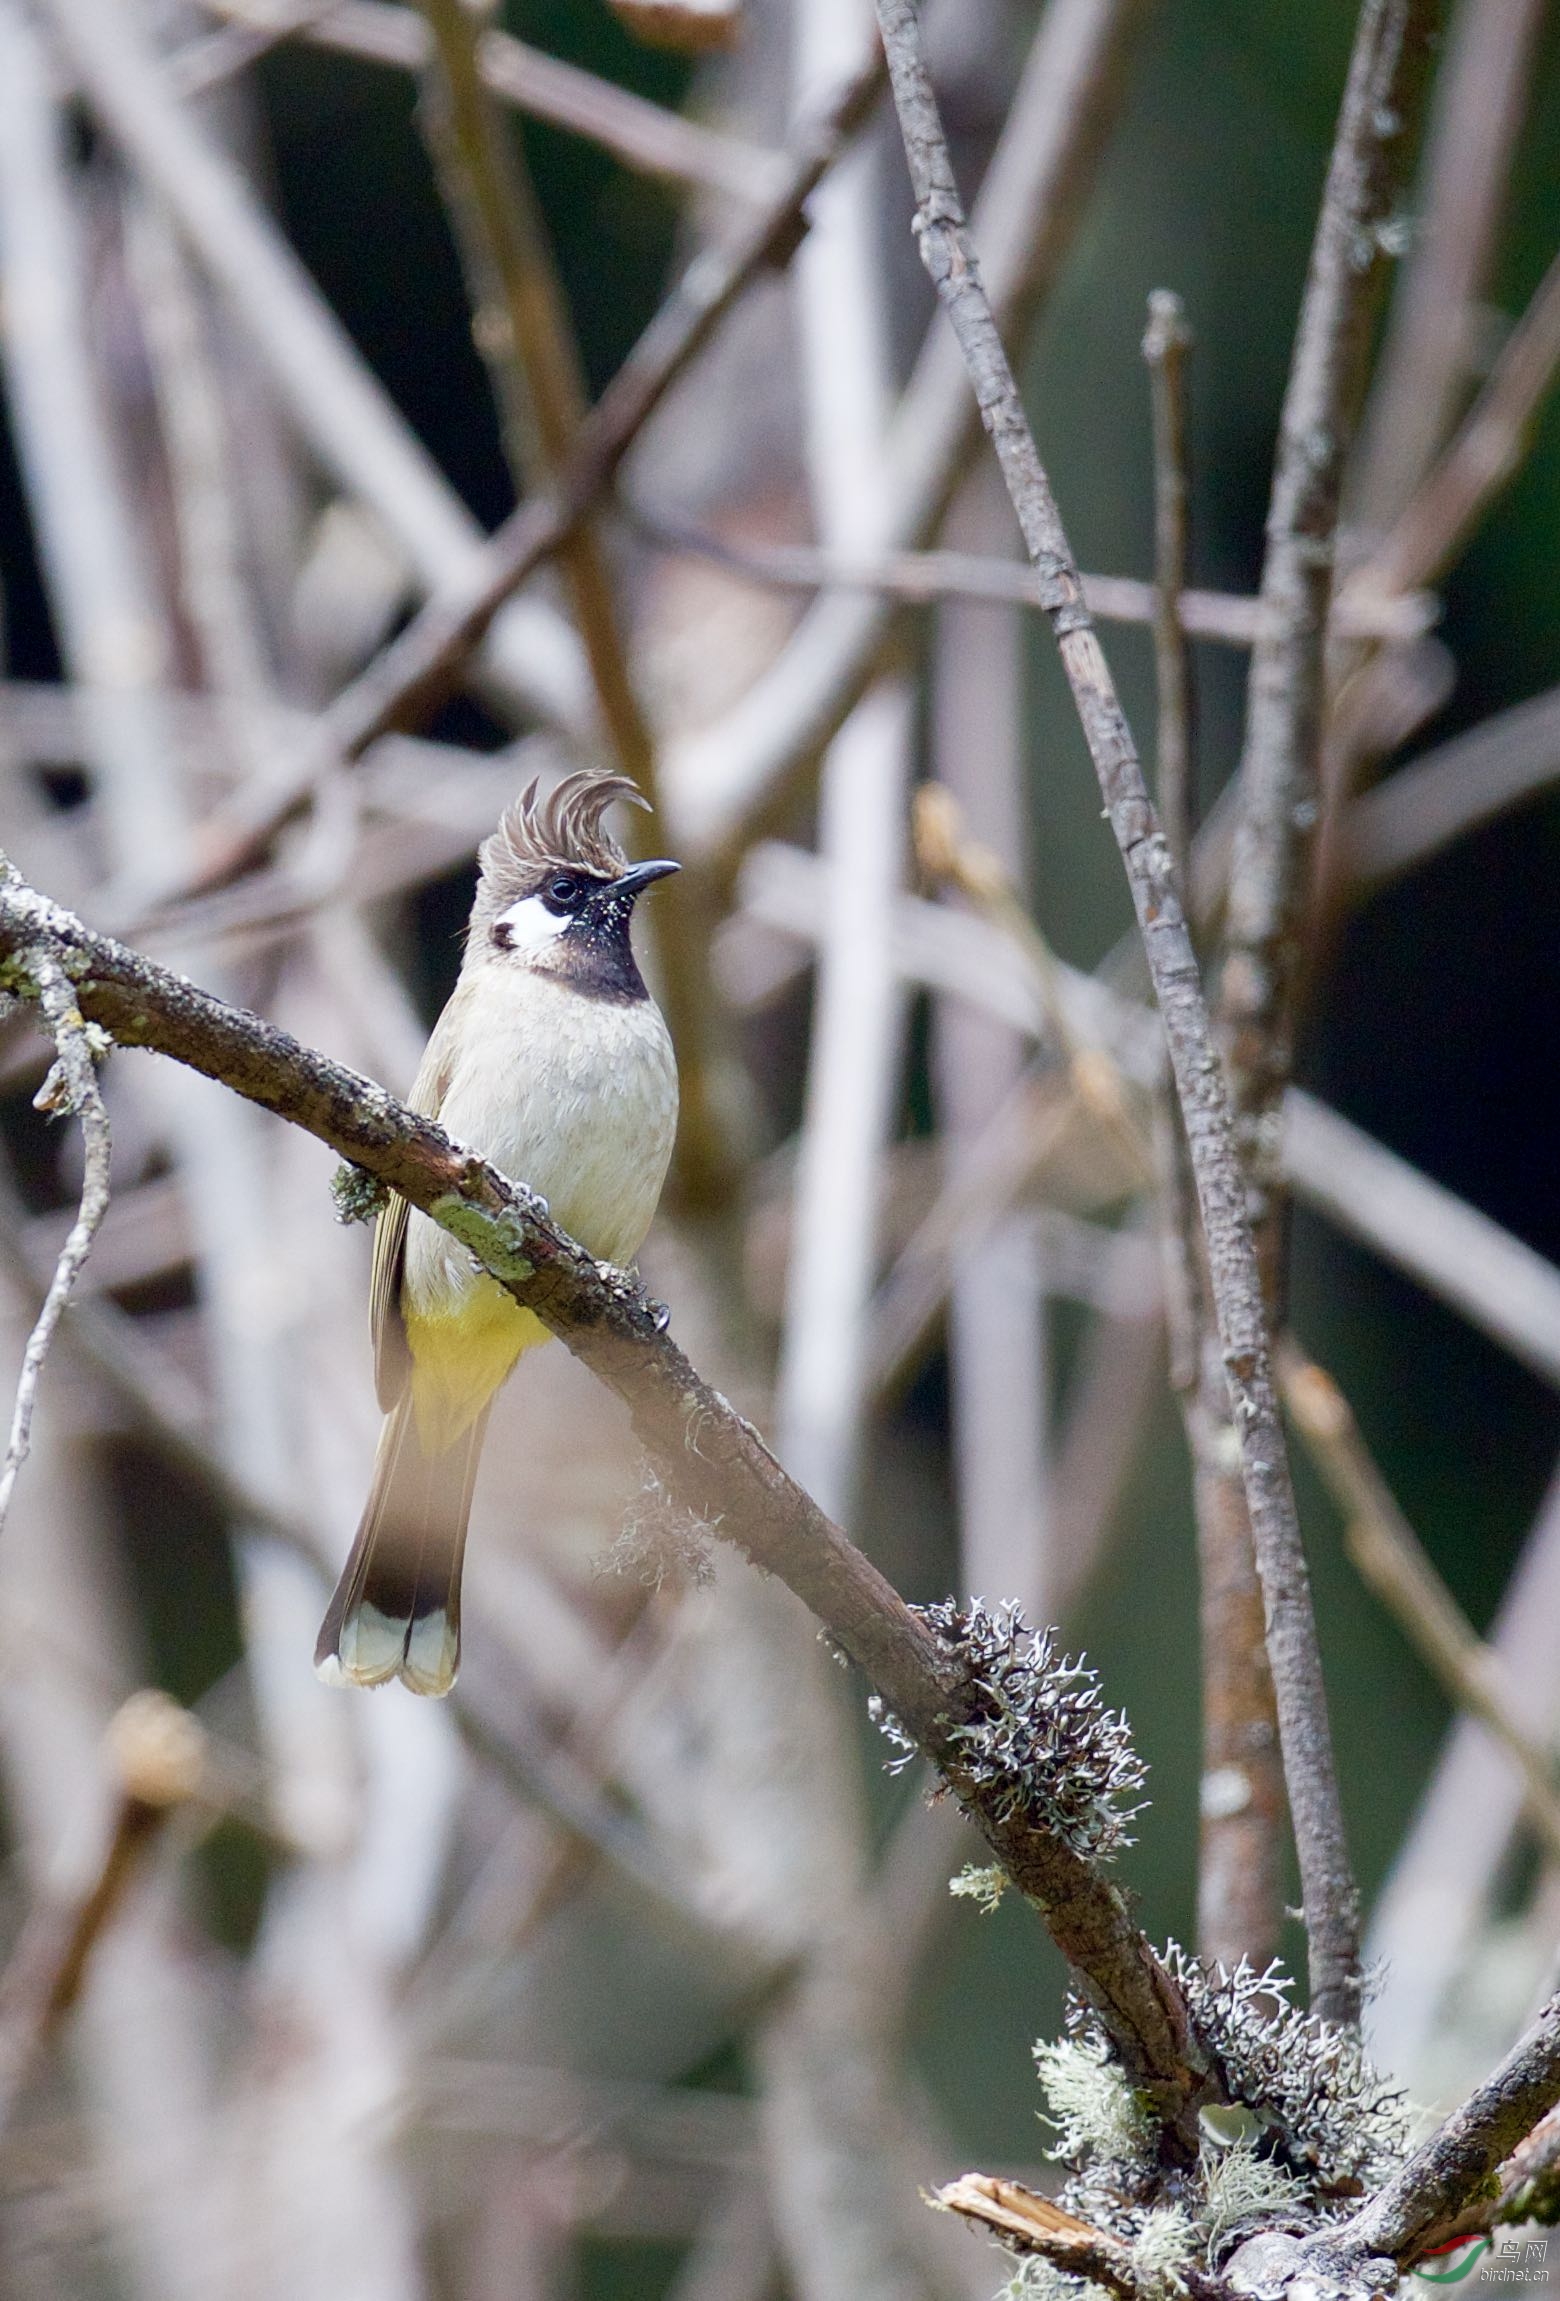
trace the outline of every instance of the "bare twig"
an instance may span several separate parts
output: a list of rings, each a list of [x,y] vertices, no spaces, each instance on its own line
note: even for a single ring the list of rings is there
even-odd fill
[[[1281,1921],[1279,1854],[1284,1805],[1273,1683],[1266,1650],[1263,1610],[1225,1370],[1207,1320],[1196,1190],[1184,1134],[1167,1079],[1155,1097],[1166,1305],[1173,1384],[1179,1393],[1191,1464],[1198,1547],[1202,1731],[1197,1939],[1202,1953],[1234,1971],[1244,1957],[1260,1968],[1274,1955]],[[1178,298],[1162,290],[1152,296],[1143,352],[1149,368],[1153,425],[1156,581],[1154,645],[1158,708],[1156,756],[1160,809],[1184,900],[1196,831],[1190,659],[1179,610],[1188,557],[1189,487],[1186,460],[1185,364],[1191,341]]]
[[[1498,250],[1512,162],[1531,97],[1531,56],[1544,16],[1543,0],[1462,0],[1452,14],[1436,82],[1420,183],[1415,188],[1415,229],[1396,292],[1365,418],[1357,474],[1351,474],[1349,524],[1362,530],[1368,545],[1394,524],[1444,445],[1476,368],[1481,308]]]
[[[662,550],[706,559],[757,585],[810,592],[837,590],[881,593],[912,605],[951,599],[1041,611],[1044,605],[1036,572],[1026,563],[954,549],[887,551],[872,555],[794,545],[734,543],[696,523],[636,499],[623,507],[634,529]],[[1187,635],[1240,649],[1254,645],[1262,615],[1259,598],[1187,587],[1177,594],[1179,628]],[[1349,636],[1409,639],[1424,629],[1432,605],[1418,594],[1338,603]],[[1152,626],[1158,613],[1158,586],[1129,577],[1082,573],[1085,604],[1102,621]]]
[[[72,1112],[80,1118],[84,1148],[84,1172],[78,1213],[65,1242],[26,1347],[18,1382],[4,1462],[0,1470],[0,1529],[4,1523],[19,1472],[28,1454],[38,1384],[58,1325],[109,1202],[111,1151],[109,1122],[97,1080],[92,1042],[67,974],[51,951],[41,947],[30,960],[40,1006],[52,1032],[57,1052],[56,1065],[37,1098],[38,1106],[52,1112]]]
[[[1560,777],[1560,690],[1553,690],[1492,716],[1465,733],[1425,754],[1354,802],[1343,822],[1343,862],[1358,887],[1366,888],[1406,873],[1459,839],[1551,788]]]
[[[1284,1105],[1284,1162],[1289,1183],[1314,1207],[1442,1298],[1550,1383],[1560,1383],[1560,1270],[1468,1203],[1428,1177],[1310,1095],[1291,1088]]]
[[[1149,320],[1141,348],[1149,370],[1154,446],[1155,576],[1154,646],[1158,708],[1156,758],[1158,806],[1165,834],[1184,889],[1196,823],[1191,676],[1183,606],[1188,567],[1189,494],[1185,368],[1192,341],[1179,297],[1167,291],[1156,291],[1149,297]]]
[[[1412,144],[1437,0],[1364,0],[1317,228],[1285,397],[1269,513],[1262,585],[1264,628],[1253,653],[1237,825],[1231,862],[1219,1012],[1270,1320],[1279,1307],[1284,1231],[1275,1116],[1289,1078],[1311,861],[1321,805],[1321,739],[1328,612],[1342,477],[1359,417],[1370,328],[1387,269],[1386,226]]]
[[[366,1080],[84,926],[12,877],[0,890],[0,974],[17,989],[28,989],[27,956],[44,937],[56,944],[85,1014],[124,1043],[156,1048],[314,1134],[445,1226],[628,1404],[641,1440],[682,1504],[794,1590],[866,1672],[906,1731],[920,1743],[1042,1911],[1061,1951],[1080,1971],[1131,2071],[1194,2149],[1187,2113],[1208,2084],[1177,1988],[1128,1918],[1120,1892],[1027,1809],[997,1812],[968,1776],[957,1724],[972,1695],[951,1653],[781,1469],[749,1424],[697,1376],[641,1293],[564,1237],[525,1193]]]
[[[1421,1546],[1363,1440],[1347,1401],[1329,1375],[1289,1346],[1280,1354],[1285,1400],[1345,1518],[1345,1542],[1352,1562],[1459,1707],[1480,1720],[1503,1746],[1521,1772],[1528,1815],[1553,1856],[1560,1856],[1560,1792],[1552,1759],[1515,1716],[1508,1692],[1508,1673],[1497,1655],[1474,1631]]]
[[[1345,591],[1370,614],[1370,596],[1406,592],[1431,581],[1445,568],[1492,499],[1521,463],[1536,416],[1560,366],[1560,258],[1555,258],[1509,337],[1481,391],[1457,432],[1368,562],[1351,577]]]
[[[952,1263],[947,1334],[951,1405],[951,1445],[961,1584],[966,1594],[1002,1590],[1036,1620],[1060,1618],[1053,1504],[1050,1254],[1034,1223],[1019,1215],[975,1242],[958,1241]],[[961,828],[966,813],[989,857],[1007,856],[1016,903],[1026,852],[1026,747],[1023,737],[1023,637],[1011,616],[998,624],[962,602],[944,602],[936,617],[929,712],[935,783],[919,786],[911,815],[917,848],[958,869],[973,845]],[[933,1011],[932,1072],[945,1185],[955,1183],[966,1153],[1025,1067],[1025,1036],[951,999]],[[951,538],[1013,550],[1017,544],[999,476],[984,458],[951,512]],[[942,1881],[927,1881],[947,1923],[946,1870]]]
[[[1376,1902],[1367,1943],[1367,1957],[1383,1979],[1370,2008],[1370,2035],[1376,2058],[1426,2094],[1448,2086],[1446,2044],[1457,2027],[1456,2008],[1486,1930],[1521,1821],[1521,1780],[1487,1732],[1470,1717],[1456,1718]],[[1560,1635],[1560,1474],[1552,1474],[1486,1636],[1503,1669],[1521,1725],[1533,1742],[1553,1748],[1560,1723],[1560,1686],[1548,1664]],[[1455,2067],[1476,2078],[1486,2057],[1470,2042],[1455,2049]]]
[[[878,1257],[884,1163],[899,1114],[908,1004],[892,958],[892,914],[905,874],[907,799],[913,773],[913,696],[903,676],[886,676],[863,697],[820,763],[817,840],[820,860],[846,898],[835,902],[817,951],[775,1401],[777,1444],[796,1477],[845,1525],[857,1520],[868,1401],[868,1314]],[[802,401],[804,473],[816,529],[830,548],[869,548],[885,517],[885,428],[892,406],[894,359],[880,257],[881,152],[864,139],[818,190],[811,229],[792,267]],[[869,0],[798,0],[793,10],[792,78],[799,93],[833,76],[858,42],[874,43]]]
[[[1215,1306],[1242,1452],[1242,1466],[1264,1594],[1286,1772],[1302,1876],[1315,2010],[1336,2019],[1351,2019],[1358,2007],[1357,1901],[1339,1809],[1314,1619],[1264,1321],[1260,1281],[1220,1066],[1170,860],[1102,651],[1083,605],[1077,570],[979,274],[959,202],[935,98],[925,68],[914,0],[877,0],[915,190],[920,248],[960,343],[1030,552],[1046,583],[1048,611],[1127,873],[1169,1045],[1198,1187]]]

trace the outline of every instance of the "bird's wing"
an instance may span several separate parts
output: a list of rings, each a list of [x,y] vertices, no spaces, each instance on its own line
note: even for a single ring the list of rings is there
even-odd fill
[[[370,1323],[374,1354],[376,1391],[382,1411],[391,1413],[403,1394],[410,1372],[410,1355],[401,1314],[400,1299],[410,1208],[406,1200],[394,1194],[376,1222],[370,1289]],[[440,1113],[452,1074],[454,1022],[460,993],[457,989],[435,1027],[407,1102],[414,1111],[436,1118]]]

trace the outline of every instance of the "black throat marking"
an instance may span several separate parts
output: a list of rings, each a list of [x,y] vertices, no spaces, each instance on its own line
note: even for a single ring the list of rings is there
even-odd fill
[[[555,940],[529,959],[530,967],[584,996],[611,1004],[627,1005],[645,1001],[649,995],[632,948],[631,931],[634,895],[620,894],[611,883],[593,889],[576,915],[570,918]],[[501,917],[491,930],[494,947],[501,952],[511,948],[511,933]]]

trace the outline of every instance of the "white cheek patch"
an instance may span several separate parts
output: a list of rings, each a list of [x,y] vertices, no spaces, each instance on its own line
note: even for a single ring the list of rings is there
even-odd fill
[[[556,914],[549,910],[540,896],[533,895],[517,902],[501,913],[495,922],[495,936],[502,946],[518,951],[536,951],[544,948],[565,932],[571,922],[570,916]]]

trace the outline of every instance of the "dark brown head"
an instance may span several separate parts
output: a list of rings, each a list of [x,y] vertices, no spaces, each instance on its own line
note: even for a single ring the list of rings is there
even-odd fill
[[[480,849],[480,878],[468,933],[467,965],[495,961],[550,975],[589,996],[618,1000],[643,999],[647,994],[632,951],[630,927],[635,901],[648,885],[680,868],[670,860],[632,864],[602,821],[614,801],[648,804],[629,779],[593,770],[569,774],[543,798],[534,781]]]

